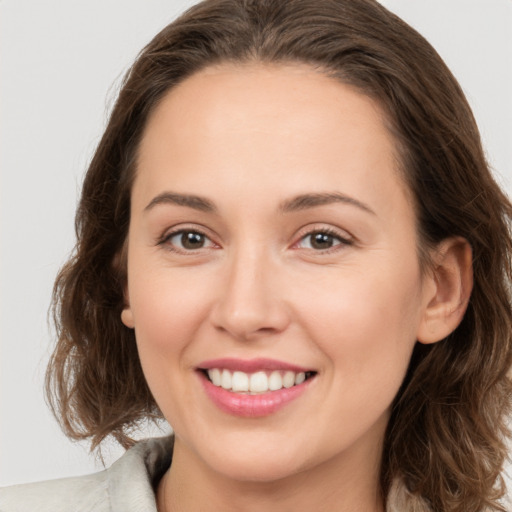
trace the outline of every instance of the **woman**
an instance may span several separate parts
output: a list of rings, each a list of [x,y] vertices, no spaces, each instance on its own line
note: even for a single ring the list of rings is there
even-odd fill
[[[85,180],[77,216],[78,242],[75,256],[61,271],[55,287],[55,313],[60,336],[48,372],[48,391],[55,411],[70,438],[90,438],[94,447],[111,434],[128,448],[130,429],[146,418],[165,416],[175,431],[174,438],[139,443],[106,472],[89,477],[10,488],[0,498],[2,509],[36,508],[40,510],[283,510],[460,511],[505,510],[499,503],[510,386],[510,204],[489,173],[471,112],[457,83],[433,49],[414,31],[374,1],[212,1],[198,5],[165,29],[145,48],[128,75]]]

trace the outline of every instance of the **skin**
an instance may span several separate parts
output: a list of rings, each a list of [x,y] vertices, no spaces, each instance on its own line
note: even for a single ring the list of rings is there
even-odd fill
[[[405,374],[415,342],[436,343],[454,329],[462,317],[471,288],[470,249],[462,239],[447,239],[432,255],[434,270],[423,271],[418,260],[418,244],[412,200],[397,168],[395,145],[379,106],[368,97],[306,66],[223,65],[203,70],[169,92],[152,115],[144,132],[132,195],[132,209],[128,243],[128,283],[122,321],[135,331],[143,370],[156,401],[177,435],[173,463],[158,488],[159,510],[257,511],[290,510],[383,511],[378,482],[383,438],[392,403]],[[248,359],[264,356],[313,369],[318,372],[303,395],[277,412],[264,418],[240,418],[221,411],[206,396],[196,370],[203,360],[225,357]],[[303,194],[342,194],[347,200],[283,211],[282,205]],[[154,200],[167,192],[205,197],[216,211],[206,211],[171,201]],[[204,233],[204,246],[191,250],[181,245],[180,229]],[[333,232],[331,249],[318,249],[311,245],[311,232]]]

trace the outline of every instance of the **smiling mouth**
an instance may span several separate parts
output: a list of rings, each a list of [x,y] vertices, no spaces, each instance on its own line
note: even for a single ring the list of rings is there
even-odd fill
[[[224,368],[199,369],[213,385],[228,391],[235,393],[254,395],[278,391],[282,389],[289,389],[302,384],[306,381],[312,379],[317,373],[313,371],[293,371],[289,370],[259,371],[248,373],[237,370],[234,371]]]

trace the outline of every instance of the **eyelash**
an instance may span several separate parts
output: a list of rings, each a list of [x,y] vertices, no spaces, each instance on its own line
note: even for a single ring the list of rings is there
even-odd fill
[[[158,245],[165,246],[167,250],[178,253],[183,254],[195,254],[197,250],[205,249],[203,246],[196,250],[192,249],[178,248],[174,245],[170,243],[171,239],[179,235],[190,234],[200,235],[202,237],[206,240],[210,240],[211,244],[216,245],[207,234],[200,230],[196,228],[181,228],[166,234],[159,240]],[[211,249],[211,247],[207,247],[206,249]]]
[[[331,247],[324,249],[320,249],[308,248],[317,253],[324,254],[328,254],[335,251],[339,250],[343,247],[350,246],[355,242],[351,239],[341,235],[337,230],[330,228],[324,228],[320,227],[318,228],[309,230],[301,236],[298,242],[293,245],[296,246],[301,242],[309,237],[312,237],[317,234],[324,235],[331,237],[339,242]]]
[[[302,235],[299,239],[293,246],[296,250],[300,249],[299,244],[309,237],[320,234],[325,235],[334,239],[339,242],[328,248],[324,249],[316,249],[312,247],[305,249],[321,254],[327,254],[336,251],[345,246],[351,246],[355,242],[351,239],[341,236],[339,232],[331,228],[318,228],[316,229],[311,229]],[[196,251],[204,249],[211,249],[215,247],[201,247],[195,250],[193,249],[178,248],[174,245],[169,243],[171,239],[179,235],[189,234],[198,235],[209,241],[212,245],[216,245],[206,233],[196,228],[180,228],[180,229],[167,233],[158,241],[158,245],[165,246],[167,250],[177,253],[184,254],[196,254]]]

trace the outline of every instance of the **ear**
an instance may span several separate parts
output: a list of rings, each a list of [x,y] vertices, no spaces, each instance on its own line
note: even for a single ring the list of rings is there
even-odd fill
[[[128,284],[126,283],[124,287],[123,296],[124,294],[124,302],[123,309],[121,313],[121,320],[124,325],[129,328],[133,329],[135,326],[132,309],[131,310],[130,299],[128,289]]]
[[[130,303],[128,288],[128,283],[124,287],[124,304],[123,309],[121,313],[121,320],[124,325],[129,328],[133,329],[135,325],[134,321],[133,314]]]
[[[121,322],[127,327],[133,329],[134,327],[134,323],[133,314],[130,305],[129,293],[128,292],[127,275],[128,240],[125,239],[120,251],[115,254],[112,264],[115,271],[116,272],[121,275],[120,281],[124,283],[123,287],[124,305],[121,314]]]
[[[134,322],[133,315],[131,308],[129,305],[125,305],[121,313],[121,320],[126,327],[133,329],[135,326]]]
[[[473,285],[472,251],[468,241],[460,237],[452,237],[442,241],[431,255],[432,267],[424,282],[425,295],[424,299],[425,307],[417,335],[417,340],[422,343],[427,344],[438,342],[453,332],[461,322],[467,308]]]

